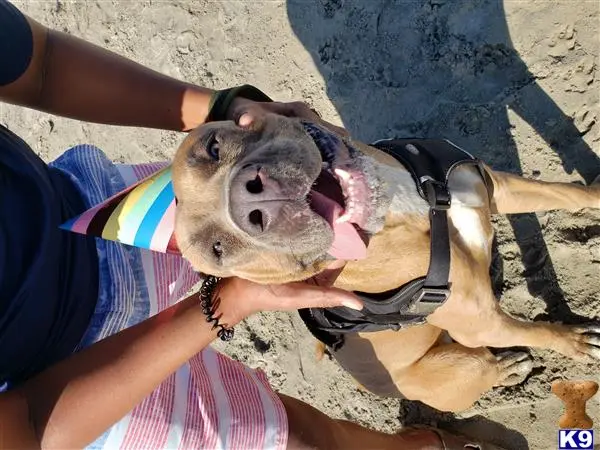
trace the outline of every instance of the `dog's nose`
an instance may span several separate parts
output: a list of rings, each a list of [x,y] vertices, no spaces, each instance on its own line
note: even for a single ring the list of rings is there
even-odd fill
[[[230,212],[232,220],[244,231],[252,235],[264,233],[278,216],[287,199],[283,198],[281,184],[270,177],[265,169],[259,165],[253,164],[245,164],[237,173],[231,181],[230,190]]]

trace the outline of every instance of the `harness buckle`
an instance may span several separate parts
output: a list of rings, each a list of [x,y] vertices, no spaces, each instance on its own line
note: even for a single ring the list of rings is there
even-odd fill
[[[448,210],[451,205],[451,195],[445,184],[442,183],[428,176],[424,176],[419,180],[426,195],[431,208],[438,210]]]
[[[450,289],[446,288],[434,288],[422,287],[416,299],[415,303],[423,303],[421,302],[440,304],[444,303],[450,296]]]

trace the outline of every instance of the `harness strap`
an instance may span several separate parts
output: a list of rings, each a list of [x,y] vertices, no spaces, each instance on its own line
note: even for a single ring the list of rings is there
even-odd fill
[[[419,194],[429,203],[430,237],[430,259],[428,271],[421,289],[416,295],[415,302],[421,306],[420,310],[432,312],[447,300],[450,294],[449,277],[451,255],[447,213],[451,203],[451,196],[447,186],[447,177],[451,169],[443,166],[436,161],[436,156],[429,149],[433,143],[438,149],[440,145],[444,147],[449,146],[454,154],[458,149],[464,161],[464,152],[445,141],[434,141],[407,139],[400,139],[392,141],[381,141],[374,146],[399,160],[411,173],[416,182]],[[448,148],[442,148],[440,153],[445,152]]]
[[[387,293],[371,295],[356,293],[362,299],[364,306],[361,311],[343,307],[321,308],[307,308],[299,310],[299,315],[315,338],[319,340],[334,350],[340,349],[344,341],[343,334],[350,332],[370,332],[388,329],[396,331],[406,326],[420,324],[425,322],[425,317],[435,310],[439,304],[432,308],[423,303],[409,301],[416,298],[416,294],[422,290],[425,276],[408,282],[391,295]]]

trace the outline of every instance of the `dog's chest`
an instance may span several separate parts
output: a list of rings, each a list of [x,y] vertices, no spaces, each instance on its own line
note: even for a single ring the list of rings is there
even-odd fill
[[[479,171],[473,166],[464,165],[455,169],[451,174],[448,185],[452,198],[451,208],[449,212],[450,221],[453,226],[456,235],[467,246],[487,251],[488,234],[482,220],[489,220],[489,204],[487,190]],[[388,214],[398,218],[416,215],[427,216],[429,209],[429,205],[419,194],[412,176],[406,171],[397,167],[385,166],[381,165],[379,169],[379,174],[387,187],[390,200]]]
[[[415,278],[425,275],[429,263],[430,251],[428,204],[419,194],[412,176],[402,168],[382,165],[378,168],[380,178],[386,185],[389,204],[383,230],[372,237],[368,247],[368,256],[366,260],[349,263],[336,284],[347,289],[358,290],[365,292],[380,292],[397,287]],[[467,165],[458,168],[451,174],[448,185],[452,196],[451,207],[449,213],[450,235],[452,243],[476,253],[482,252],[487,253],[491,232],[488,195],[486,187],[477,168]]]
[[[478,170],[474,167],[464,166],[456,169],[452,174],[449,180],[449,187],[452,197],[451,207],[449,213],[449,218],[457,237],[469,248],[473,251],[483,251],[487,254],[491,231],[489,203],[488,191]]]

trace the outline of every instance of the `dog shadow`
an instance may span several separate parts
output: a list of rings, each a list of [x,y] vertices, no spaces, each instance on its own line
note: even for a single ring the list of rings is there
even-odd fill
[[[600,159],[586,143],[575,124],[540,86],[512,44],[502,0],[419,0],[405,1],[383,0],[287,0],[287,13],[293,31],[311,55],[326,84],[326,91],[346,127],[355,138],[365,142],[391,137],[417,137],[446,138],[486,161],[493,168],[519,174],[523,173],[516,144],[510,132],[509,109],[526,122],[546,143],[568,173],[576,172],[587,184],[600,172]],[[540,223],[534,213],[509,216],[525,269],[524,274],[530,294],[544,300],[547,314],[535,318],[570,323],[580,323],[589,320],[572,312],[565,300],[543,237]],[[491,269],[495,292],[502,291],[502,258],[495,257]],[[507,448],[527,448],[526,439],[511,430],[497,431],[513,444]],[[433,410],[432,417],[455,424],[452,419]],[[414,409],[421,415],[428,409],[417,402]],[[540,150],[539,159],[547,158],[548,153]]]
[[[287,12],[293,31],[311,55],[326,83],[327,93],[351,134],[358,139],[367,142],[389,137],[417,137],[446,138],[480,157],[495,169],[523,174],[516,145],[510,132],[508,108],[532,127],[554,152],[568,173],[575,171],[589,184],[600,171],[600,159],[586,143],[574,123],[544,91],[512,45],[502,1],[436,0],[397,1],[389,0],[321,0],[317,1],[287,0]],[[535,214],[521,214],[508,217],[520,250],[529,292],[546,303],[546,319],[578,324],[588,319],[572,312],[566,302],[541,232],[541,226]]]

